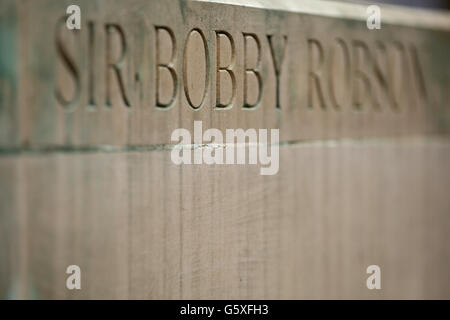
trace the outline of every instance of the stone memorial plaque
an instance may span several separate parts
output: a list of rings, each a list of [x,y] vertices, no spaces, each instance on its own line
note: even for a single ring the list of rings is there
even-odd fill
[[[42,298],[73,299],[88,298],[199,299],[360,298],[450,298],[450,146],[448,138],[450,119],[450,13],[442,11],[428,11],[381,5],[381,29],[368,29],[366,5],[325,1],[172,1],[154,0],[21,1],[5,0],[0,3],[0,265],[0,298]],[[261,175],[259,164],[173,163],[174,130],[184,128],[193,133],[200,122],[202,130],[256,129],[279,130],[279,165],[274,175]],[[381,290],[369,290],[366,284],[368,266],[381,267]],[[80,266],[81,289],[69,290],[66,282],[68,265]],[[74,3],[80,8],[80,29],[69,29],[67,8]],[[191,148],[200,153],[211,145],[194,137]]]

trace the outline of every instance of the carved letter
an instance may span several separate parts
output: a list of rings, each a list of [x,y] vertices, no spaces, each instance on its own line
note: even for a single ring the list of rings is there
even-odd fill
[[[276,77],[276,107],[277,109],[281,109],[280,100],[280,78],[281,70],[286,52],[287,42],[287,36],[283,36],[283,43],[279,59],[280,59],[278,64],[277,61],[274,48],[273,49],[272,39],[272,35],[267,35],[267,37],[269,44],[271,55]]]
[[[407,53],[403,44],[399,41],[394,41],[392,48],[393,48],[389,66],[389,76],[392,94],[393,108],[394,111],[400,111],[403,105],[406,101],[409,94],[407,84],[410,80],[410,76],[408,68]]]
[[[427,104],[427,95],[426,82],[424,78],[424,76],[420,63],[418,53],[416,48],[412,43],[410,46],[410,51],[412,67],[414,75],[413,79],[415,79],[415,88],[417,89],[413,90],[417,93],[417,101],[421,101],[422,103]]]
[[[235,75],[232,69],[233,69],[235,61],[235,47],[234,42],[232,36],[228,33],[224,31],[216,31],[216,49],[217,47],[216,62],[216,108],[224,109],[231,108],[235,97],[236,87],[236,82]],[[225,72],[229,75],[231,83],[231,96],[229,102],[226,104],[221,103],[220,94],[221,85],[220,84],[221,75],[220,73],[221,71]],[[221,54],[221,42],[220,37],[221,35],[225,36],[229,41],[231,49],[231,60],[227,66],[221,66],[220,60]]]
[[[183,84],[185,95],[189,104],[191,108],[195,109],[199,109],[203,104],[207,92],[209,80],[209,72],[210,66],[208,48],[206,39],[202,31],[197,28],[193,28],[189,33],[186,42],[184,50],[183,69]],[[188,85],[188,81],[199,77],[190,77],[188,80],[188,72],[187,65],[189,59],[192,59],[190,62],[192,63],[193,58],[192,57],[188,58],[188,51],[191,51],[189,45],[190,45],[190,41],[195,34],[198,40],[198,34],[203,44],[204,53],[205,57],[205,80],[203,92],[200,100],[196,105],[193,101],[189,91],[189,87],[193,87]]]
[[[308,78],[308,107],[313,109],[313,101],[314,87],[316,87],[319,100],[320,104],[323,109],[326,109],[322,88],[320,82],[320,78],[322,66],[324,62],[324,54],[322,46],[318,40],[312,39],[308,39],[308,63],[309,67]],[[315,46],[317,49],[318,59],[317,63],[314,63],[313,54],[313,49]],[[318,65],[315,67],[313,66]]]
[[[94,22],[90,21],[88,24],[88,44],[89,56],[88,61],[89,65],[88,70],[88,107],[93,110],[97,109],[96,108],[95,96],[95,85],[94,70],[95,62],[94,64],[95,54],[95,33]]]
[[[331,49],[330,55],[329,68],[329,74],[328,78],[329,82],[329,92],[331,100],[333,107],[337,110],[342,110],[342,105],[346,102],[340,103],[338,101],[336,91],[341,91],[342,92],[341,97],[343,96],[345,98],[345,102],[350,93],[350,55],[349,50],[345,42],[341,39],[337,38],[333,45]],[[342,56],[343,59],[337,65],[335,60],[337,48],[341,48]],[[343,80],[335,82],[335,75],[343,75]],[[343,65],[343,69],[339,71],[341,72],[336,72],[334,68],[339,65]],[[336,90],[336,88],[342,89],[340,90]]]
[[[353,72],[353,106],[357,109],[361,109],[367,99],[370,101],[371,95],[371,84],[369,79],[367,75],[363,72],[362,68],[363,64],[360,58],[360,53],[367,57],[370,64],[370,55],[369,50],[367,46],[364,42],[360,41],[354,41],[353,44],[353,63],[354,67]],[[360,87],[357,80],[361,80],[365,87],[364,94],[361,93]],[[365,65],[367,66],[367,62]]]
[[[244,39],[244,67],[245,71],[244,78],[244,103],[243,108],[250,109],[254,108],[258,106],[260,102],[262,93],[262,78],[260,73],[261,63],[261,47],[260,43],[256,34],[248,33],[243,33]],[[248,104],[248,78],[247,78],[249,74],[253,74],[256,78],[258,83],[258,93],[256,102],[253,104]],[[251,37],[255,41],[257,48],[257,59],[255,68],[249,68],[247,65],[248,59],[247,44],[248,46],[247,39]]]
[[[381,90],[374,92],[374,106],[377,110],[381,110],[381,105],[380,100],[383,96],[377,93],[382,92],[387,97],[390,104],[393,104],[391,90],[387,78],[386,74],[388,73],[388,68],[389,66],[388,61],[388,57],[387,53],[386,48],[383,42],[377,40],[373,64],[374,70],[374,75],[379,87]],[[382,67],[382,63],[380,62],[380,58],[383,58],[384,62],[384,68]]]
[[[61,57],[63,63],[72,77],[75,86],[74,95],[71,100],[66,100],[60,90],[55,89],[55,95],[57,100],[65,110],[72,111],[76,106],[78,102],[80,96],[81,90],[81,86],[80,75],[73,58],[69,54],[66,47],[63,45],[61,31],[66,29],[65,23],[65,19],[63,18],[57,23],[56,40],[56,47],[58,55]],[[70,33],[77,33],[76,29]]]
[[[115,24],[105,24],[106,36],[106,53],[107,57],[106,80],[106,106],[111,108],[110,95],[110,79],[109,77],[110,73],[108,69],[112,68],[116,75],[119,84],[119,88],[125,105],[130,108],[129,100],[126,93],[121,71],[124,60],[126,55],[127,49],[126,42],[123,30],[119,25]],[[112,50],[111,45],[111,39],[110,39],[113,29],[115,29],[120,37],[121,45],[121,53],[120,57],[116,63],[111,63],[109,56]]]
[[[174,65],[176,57],[176,42],[175,37],[171,29],[163,26],[155,26],[156,36],[156,63],[157,67],[156,74],[156,108],[170,108],[174,104],[176,96],[178,84],[178,80]],[[168,103],[162,103],[160,100],[160,71],[163,69],[168,70],[171,76],[173,83],[173,92],[171,98]],[[171,57],[168,63],[160,63],[160,41],[159,37],[162,30],[168,33],[170,37],[172,50]]]

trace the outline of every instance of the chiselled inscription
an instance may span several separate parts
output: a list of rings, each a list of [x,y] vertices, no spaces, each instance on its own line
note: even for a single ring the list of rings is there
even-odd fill
[[[119,25],[115,24],[105,24],[106,36],[106,59],[107,63],[106,80],[106,106],[110,107],[111,105],[110,99],[111,91],[111,74],[115,75],[120,92],[123,99],[124,104],[128,107],[130,107],[130,103],[129,101],[128,94],[125,89],[122,67],[124,62],[125,55],[127,54],[127,44],[123,30]],[[120,47],[120,51],[119,56],[115,62],[110,61],[112,60],[111,56],[114,51],[111,45],[112,40],[111,40],[113,33],[116,33],[119,38]]]
[[[56,99],[62,107],[68,111],[73,110],[79,102],[81,92],[80,73],[79,67],[77,67],[74,61],[73,53],[69,53],[67,43],[68,38],[70,41],[79,36],[79,32],[76,30],[70,33],[69,33],[65,27],[65,19],[63,18],[58,21],[56,29],[56,49],[57,53],[60,57],[62,62],[66,69],[68,74],[70,74],[73,85],[73,92],[71,96],[67,97],[59,88],[55,88],[55,95]],[[66,45],[63,41],[64,38],[66,41]]]
[[[51,4],[44,12],[34,0],[28,4],[33,21],[46,21],[41,28],[33,28],[26,19],[13,25],[2,39],[6,47],[16,48],[17,54],[0,55],[2,59],[0,81],[11,83],[9,94],[13,106],[0,106],[0,122],[21,124],[16,143],[37,146],[145,146],[170,144],[170,133],[177,128],[192,129],[193,121],[201,121],[206,128],[279,128],[281,142],[355,138],[409,136],[447,133],[450,127],[449,97],[450,79],[447,53],[450,49],[449,27],[444,14],[425,12],[418,15],[430,17],[417,22],[405,16],[397,21],[392,20],[397,11],[391,8],[381,29],[367,29],[366,19],[356,11],[349,16],[342,16],[337,12],[311,14],[301,5],[293,4],[298,10],[279,10],[262,6],[251,7],[204,1],[129,0],[125,6],[122,1],[106,4],[97,0],[79,0],[81,12],[80,29],[67,28],[66,5],[55,0],[44,0]],[[15,41],[16,34],[27,33],[26,40]]]
[[[361,40],[346,40],[339,38],[330,44],[325,44],[316,39],[308,39],[308,61],[309,65],[308,80],[308,106],[312,108],[318,106],[325,109],[329,106],[339,110],[345,105],[350,106],[356,110],[362,110],[370,108],[381,111],[380,96],[386,95],[388,103],[383,107],[388,107],[394,110],[398,110],[400,104],[405,104],[409,97],[425,102],[426,96],[425,82],[416,49],[412,43],[407,50],[401,42],[384,43],[380,42],[375,43],[376,51],[372,53],[367,44]],[[419,90],[414,90],[418,84]],[[340,71],[336,72],[339,67]]]
[[[287,57],[291,39],[285,34],[258,34],[244,31],[236,35],[226,30],[204,30],[196,27],[187,32],[184,38],[179,39],[170,26],[154,25],[148,31],[148,46],[153,46],[154,54],[145,56],[154,67],[150,69],[154,74],[154,85],[145,89],[153,91],[154,101],[146,104],[162,110],[169,109],[184,95],[184,99],[193,111],[205,107],[226,110],[234,107],[251,110],[261,105],[264,94],[272,89],[274,97],[274,108],[281,111],[283,107],[281,102],[283,79],[289,73],[297,75],[300,71],[294,69],[297,64],[287,59],[299,59],[307,65],[305,76],[307,90],[306,100],[296,103],[299,107],[342,110],[346,108],[362,111],[372,110],[377,111],[387,108],[397,111],[419,101],[426,102],[427,96],[426,82],[419,55],[414,43],[404,43],[399,40],[368,42],[364,40],[348,38],[344,35],[325,41],[317,37],[307,37],[305,42],[301,43],[303,56]],[[106,108],[112,108],[111,94],[119,94],[122,106],[132,107],[135,94],[142,77],[141,73],[130,74],[131,66],[125,66],[132,63],[133,51],[127,38],[131,36],[119,23],[106,23],[102,26],[104,34],[104,79],[105,95],[103,103]],[[96,65],[94,56],[99,44],[96,40],[96,30],[101,24],[87,21],[88,69],[83,71],[73,58],[81,52],[71,51],[67,43],[67,38],[77,38],[76,32],[64,39],[68,32],[63,30],[63,19],[59,19],[56,29],[56,49],[59,60],[70,76],[74,88],[71,96],[64,95],[57,87],[55,91],[56,100],[66,111],[72,111],[84,101],[94,110],[98,104],[96,91],[99,86],[94,80],[94,75],[103,69]],[[263,79],[268,72],[274,77],[274,85],[266,86]],[[215,96],[212,105],[207,105],[206,97],[212,94],[213,87]],[[236,105],[237,96],[242,96],[242,105]],[[263,64],[263,56],[267,56],[270,63]],[[87,79],[88,86],[81,85],[82,79]],[[289,84],[289,91],[296,85]],[[81,99],[81,95],[87,95],[87,99]],[[151,77],[147,71],[142,74]],[[82,72],[87,72],[88,76],[84,77]],[[87,88],[87,92],[82,92],[82,88]]]
[[[260,102],[262,93],[263,85],[261,74],[261,45],[257,35],[250,33],[243,33],[244,45],[244,70],[245,70],[243,87],[244,93],[244,108],[250,109],[254,108],[258,106]],[[254,80],[256,80],[257,84],[257,96],[254,103],[249,102],[249,96],[248,92],[249,82],[249,78],[252,74]],[[248,60],[253,60],[253,66],[250,66],[251,62]],[[254,55],[250,55],[251,52]],[[253,46],[253,50],[251,49]]]
[[[228,32],[224,31],[216,31],[216,49],[217,47],[216,58],[217,63],[216,66],[216,108],[222,108],[220,109],[228,108],[232,106],[236,95],[236,79],[235,74],[233,70],[235,63],[236,55],[235,50],[236,52],[234,41],[232,37]],[[221,82],[222,74],[227,74],[229,77],[228,81],[231,83],[231,93],[228,102],[224,103],[221,99],[221,88],[222,90]],[[222,63],[222,56],[224,55],[224,51],[225,43],[228,43],[229,53],[228,63]]]
[[[161,108],[167,108],[173,105],[176,97],[177,89],[178,77],[176,72],[174,68],[174,61],[176,57],[176,46],[175,37],[171,29],[167,27],[161,26],[155,26],[155,30],[156,34],[155,38],[156,54],[156,64],[157,68],[156,72],[156,107]],[[170,75],[172,81],[170,85],[172,86],[172,93],[169,98],[168,102],[162,102],[160,94],[160,77],[162,76],[159,74],[165,71]],[[161,62],[163,57],[160,51],[161,45],[160,46],[161,38],[163,33],[166,33],[166,37],[169,37],[171,45],[170,53],[168,61],[164,62]]]
[[[276,77],[276,108],[279,109],[281,108],[280,101],[280,83],[281,67],[283,64],[284,58],[286,54],[287,40],[287,36],[282,36],[283,42],[282,48],[280,52],[280,57],[277,58],[277,55],[272,42],[272,35],[267,35],[267,37],[269,44],[273,65]]]
[[[163,110],[172,107],[182,94],[190,109],[195,110],[205,107],[224,109],[236,107],[249,110],[257,108],[261,103],[265,91],[274,90],[274,109],[282,110],[281,97],[283,78],[289,73],[299,73],[292,67],[298,65],[287,59],[290,38],[284,34],[267,34],[263,36],[250,32],[243,31],[237,36],[225,30],[204,30],[193,27],[183,38],[179,40],[170,26],[156,25],[148,29],[149,37],[155,39],[147,44],[154,45],[153,61],[149,61],[154,67],[154,99],[153,107]],[[399,111],[415,100],[425,101],[427,97],[426,82],[416,45],[397,40],[384,42],[380,40],[370,43],[360,39],[347,38],[343,35],[332,40],[323,41],[316,37],[307,37],[303,45],[306,57],[295,57],[307,64],[306,80],[307,90],[306,101],[298,101],[298,107],[342,110],[348,108],[361,111],[388,108]],[[132,107],[132,98],[140,73],[128,74],[132,68],[123,68],[131,61],[132,51],[127,39],[129,35],[119,23],[105,23],[103,27],[105,43],[104,71],[105,107],[110,108],[112,91],[118,93],[125,107]],[[74,88],[72,96],[65,97],[56,87],[55,98],[62,107],[70,111],[87,99],[80,99],[81,94],[87,95],[88,106],[95,108],[98,103],[95,99],[98,86],[94,80],[94,74],[100,70],[93,62],[96,49],[99,45],[96,41],[95,29],[101,25],[88,20],[88,70],[82,70],[75,61],[74,56],[81,53],[72,52],[62,40],[62,27],[64,19],[59,19],[56,30],[56,47],[58,58],[71,76]],[[264,82],[264,73],[271,73],[275,80],[275,85],[266,89]],[[205,98],[210,95],[213,87],[215,94],[215,104],[207,107]],[[235,105],[238,94],[243,96],[241,106]],[[263,65],[264,54],[269,58],[270,64]],[[88,86],[81,85],[82,79],[87,79]],[[238,41],[242,50],[235,50]],[[413,100],[408,98],[408,93],[414,94]],[[82,76],[83,71],[89,73],[86,78]],[[178,92],[179,81],[183,90]],[[87,93],[80,90],[87,87]],[[238,63],[242,68],[235,68]],[[70,37],[77,37],[75,33]]]
[[[208,48],[204,34],[200,29],[194,29],[190,31],[186,41],[183,60],[183,85],[185,94],[190,107],[193,109],[197,109],[202,107],[208,89],[209,79],[209,70],[210,66]],[[193,98],[193,92],[196,92],[196,99]]]

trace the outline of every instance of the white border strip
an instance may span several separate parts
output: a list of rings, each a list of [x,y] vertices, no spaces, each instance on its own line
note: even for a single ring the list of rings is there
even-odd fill
[[[381,22],[396,25],[402,25],[411,27],[450,30],[450,12],[439,10],[422,9],[375,3],[365,2],[367,3],[354,3],[323,0],[194,0],[201,2],[208,2],[226,4],[240,6],[302,13],[323,16],[339,18],[346,18],[364,21],[367,19],[366,8],[371,4],[375,4],[381,7]]]

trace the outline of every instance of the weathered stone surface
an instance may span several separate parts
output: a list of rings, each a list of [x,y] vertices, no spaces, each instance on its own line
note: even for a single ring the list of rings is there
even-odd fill
[[[389,10],[383,11],[387,20],[380,30],[368,31],[364,15],[357,19],[322,16],[293,12],[192,1],[127,1],[125,9],[122,1],[78,1],[82,11],[82,27],[80,31],[67,30],[65,23],[65,1],[7,1],[3,6],[5,29],[3,61],[9,65],[2,71],[2,90],[6,93],[0,117],[3,131],[1,146],[41,148],[59,146],[67,147],[109,145],[119,146],[159,144],[170,143],[171,130],[181,127],[191,128],[194,120],[203,120],[205,127],[226,128],[280,128],[282,141],[317,140],[328,138],[356,138],[448,132],[449,76],[449,61],[446,53],[450,51],[448,15],[416,12],[417,27],[390,24],[395,20]],[[421,23],[425,18],[437,20],[435,27]],[[352,6],[348,11],[362,7]]]
[[[82,30],[73,32],[64,28],[65,7],[76,1],[0,1],[0,293],[0,298],[335,298],[449,298],[450,230],[450,158],[449,129],[450,50],[448,14],[385,8],[381,30],[369,31],[366,27],[364,6],[326,2],[244,1],[249,6],[193,1],[77,1],[82,11]],[[182,127],[192,129],[194,120],[202,120],[205,128],[280,128],[280,173],[263,177],[255,165],[174,165],[170,159],[171,130]],[[82,271],[82,290],[66,290],[67,265],[78,264]],[[382,271],[382,290],[366,289],[367,265],[378,264]],[[363,90],[366,79],[370,85],[370,93]]]
[[[3,157],[0,161],[0,175],[9,192],[1,194],[2,298],[16,282],[25,286],[17,291],[27,297],[54,298],[450,298],[448,268],[450,263],[448,231],[450,227],[448,191],[450,187],[449,144],[425,139],[361,144],[343,142],[335,144],[322,142],[281,148],[280,173],[273,176],[260,176],[256,166],[177,166],[171,163],[169,151],[34,155]],[[65,267],[75,263],[82,268],[82,290],[68,291],[65,286]],[[382,290],[368,290],[365,285],[367,265],[378,264],[382,271]]]

